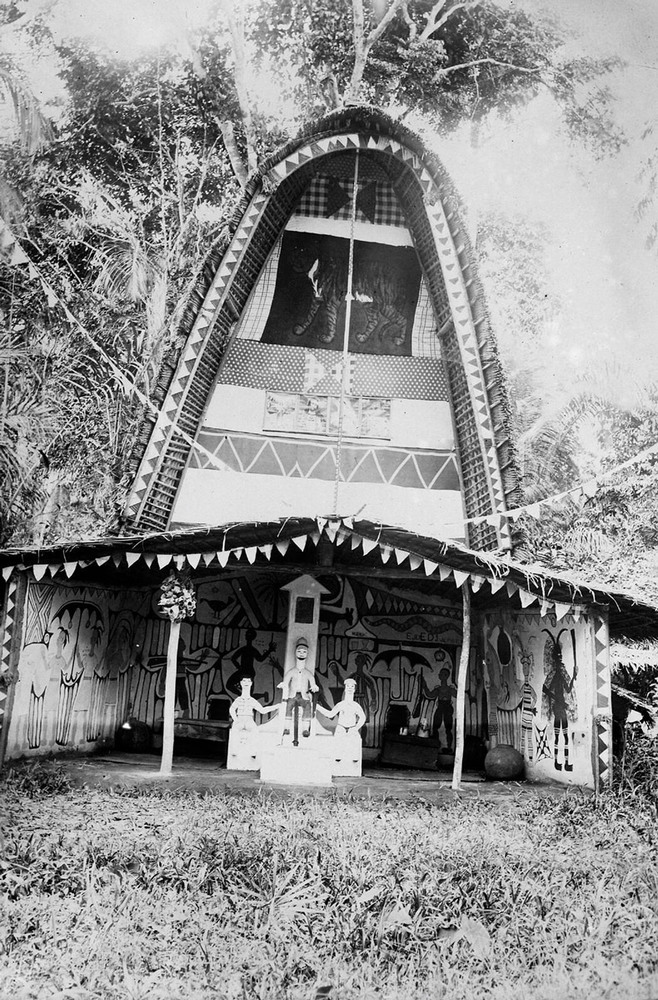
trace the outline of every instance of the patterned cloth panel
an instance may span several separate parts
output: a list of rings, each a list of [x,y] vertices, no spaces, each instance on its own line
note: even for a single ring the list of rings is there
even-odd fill
[[[318,174],[312,181],[302,196],[293,214],[300,216],[351,220],[354,179],[332,177]],[[356,220],[370,222],[376,225],[406,226],[406,222],[396,194],[392,186],[384,182],[366,179],[363,183],[357,182]]]
[[[262,344],[258,342],[237,340],[230,348],[220,373],[220,384],[242,385],[246,387],[299,393],[304,392],[341,394],[342,355],[333,351]],[[358,354],[348,357],[349,370],[346,379],[346,392],[353,396],[372,396],[445,401],[449,399],[446,371],[442,362],[431,358],[403,357]]]
[[[336,475],[336,446],[334,442],[280,438],[272,439],[264,435],[231,433],[203,430],[198,437],[200,445],[208,452],[228,471],[277,476],[318,479],[332,481]],[[460,486],[454,453],[443,451],[413,451],[408,449],[382,446],[343,444],[340,461],[341,481],[376,483],[415,489],[459,491]],[[196,451],[192,456],[191,468],[217,469],[209,456]]]

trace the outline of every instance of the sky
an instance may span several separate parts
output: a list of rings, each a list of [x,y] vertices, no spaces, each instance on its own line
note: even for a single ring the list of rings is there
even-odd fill
[[[465,130],[450,139],[428,139],[445,163],[468,207],[469,223],[475,234],[479,219],[493,211],[538,222],[548,230],[547,259],[550,283],[561,303],[559,348],[570,371],[585,374],[603,358],[635,373],[618,386],[621,396],[635,391],[631,387],[650,377],[658,364],[656,317],[658,313],[658,253],[645,248],[647,224],[636,221],[636,208],[644,189],[638,174],[651,146],[641,135],[658,107],[658,2],[648,0],[498,0],[531,12],[546,11],[568,27],[570,51],[595,56],[616,55],[627,61],[628,67],[610,77],[617,115],[628,133],[628,143],[617,157],[597,159],[565,136],[555,107],[546,94],[519,112],[513,121],[493,125],[476,156]],[[109,5],[84,0],[58,0],[47,14],[62,37],[81,36],[92,39],[120,57],[131,58],[146,48],[173,42],[185,48],[187,35],[201,24],[213,0],[115,0]],[[56,95],[56,79],[43,65],[33,81],[43,100]],[[50,4],[53,0],[28,0],[28,9]],[[551,331],[546,329],[547,350],[552,350]]]

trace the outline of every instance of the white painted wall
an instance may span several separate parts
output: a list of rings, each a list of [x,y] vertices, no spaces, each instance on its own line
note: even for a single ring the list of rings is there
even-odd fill
[[[188,469],[173,512],[172,527],[196,524],[216,525],[233,521],[268,520],[292,516],[311,517],[333,513],[349,516],[358,512],[361,517],[403,527],[416,532],[459,539],[464,537],[461,495],[459,491],[419,490],[371,483],[340,483],[338,509],[334,510],[334,484],[328,481],[193,469]]]

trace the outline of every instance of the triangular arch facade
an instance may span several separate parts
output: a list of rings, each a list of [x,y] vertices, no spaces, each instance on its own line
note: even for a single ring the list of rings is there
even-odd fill
[[[373,505],[366,514],[385,523],[401,523],[407,512],[425,534],[462,538],[475,548],[511,548],[512,540],[505,512],[519,500],[505,388],[467,236],[462,228],[457,200],[445,171],[414,135],[390,119],[371,110],[349,109],[330,115],[267,162],[250,184],[225,254],[204,290],[159,408],[158,419],[147,426],[125,518],[131,529],[141,531],[237,520],[227,495],[265,492],[284,505],[267,511],[271,516],[332,513],[335,498],[345,514],[365,496]],[[230,400],[244,410],[247,389],[252,401],[265,399],[264,427],[224,427]],[[313,430],[299,426],[299,403],[289,403],[296,392],[313,411]],[[195,512],[189,498],[205,494],[217,499]],[[281,401],[290,408],[280,426],[271,425]],[[333,400],[340,400],[342,436],[332,414]],[[342,275],[332,283],[327,276],[339,261]],[[362,434],[367,412],[375,433]],[[349,318],[346,314],[349,280],[352,293]],[[437,430],[428,439],[425,424]]]

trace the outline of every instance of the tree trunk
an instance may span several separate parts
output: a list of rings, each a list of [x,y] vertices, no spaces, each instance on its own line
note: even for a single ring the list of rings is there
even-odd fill
[[[469,580],[467,578],[462,587],[463,611],[463,630],[461,651],[459,663],[456,708],[456,725],[455,756],[452,783],[452,789],[459,790],[461,782],[464,749],[465,709],[465,695],[471,644],[471,601]]]
[[[165,696],[163,716],[163,741],[160,774],[168,777],[172,772],[174,733],[174,720],[178,649],[180,630],[180,621],[171,621],[168,642],[165,688]]]

